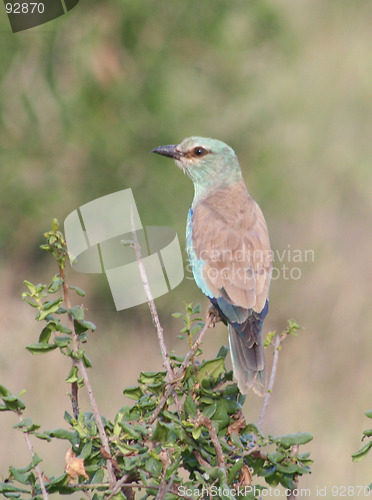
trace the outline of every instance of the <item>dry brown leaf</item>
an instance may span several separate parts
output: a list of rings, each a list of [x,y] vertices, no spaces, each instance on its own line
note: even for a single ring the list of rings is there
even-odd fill
[[[71,447],[67,452],[65,458],[66,465],[65,466],[65,471],[69,476],[72,483],[77,482],[79,476],[83,476],[86,479],[90,479],[85,470],[83,458],[78,458],[73,451]]]
[[[236,419],[233,423],[228,426],[228,434],[231,435],[232,433],[237,434],[246,427],[246,422],[243,414],[240,409],[239,411],[232,416]]]
[[[242,467],[239,479],[239,486],[243,487],[250,486],[252,481],[252,476],[249,468],[247,465],[243,465],[243,467]]]

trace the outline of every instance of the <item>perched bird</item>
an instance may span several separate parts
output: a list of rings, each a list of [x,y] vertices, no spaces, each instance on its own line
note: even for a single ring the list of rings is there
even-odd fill
[[[183,140],[180,144],[156,147],[152,152],[175,159],[176,163],[193,181],[195,192],[193,202],[188,214],[186,234],[187,251],[197,285],[209,299],[223,321],[228,325],[230,349],[234,374],[240,391],[245,395],[251,387],[258,395],[264,395],[266,382],[265,377],[265,361],[261,333],[263,321],[268,312],[268,297],[272,263],[270,244],[265,219],[258,205],[248,193],[237,158],[232,148],[219,140],[199,137],[191,137]]]

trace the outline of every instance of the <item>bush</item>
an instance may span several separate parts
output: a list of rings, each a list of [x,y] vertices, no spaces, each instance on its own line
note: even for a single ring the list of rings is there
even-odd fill
[[[124,389],[124,394],[133,401],[133,405],[120,408],[112,422],[100,415],[87,372],[93,366],[84,349],[90,331],[95,331],[95,325],[84,318],[84,307],[71,304],[70,291],[84,297],[84,291],[66,283],[64,271],[67,255],[65,240],[54,219],[52,230],[45,234],[47,242],[41,247],[52,254],[58,265],[58,272],[48,285],[25,282],[27,289],[22,298],[37,311],[36,320],[44,324],[37,342],[26,346],[32,354],[44,354],[54,349],[71,358],[71,368],[65,381],[71,385],[72,414],[65,412],[66,429],[43,430],[25,415],[26,406],[22,398],[0,385],[1,411],[12,411],[18,418],[17,428],[23,433],[31,455],[31,462],[23,468],[10,467],[8,479],[0,483],[0,491],[6,498],[48,498],[50,493],[72,494],[79,490],[91,499],[132,499],[138,491],[143,498],[170,499],[212,495],[222,499],[244,498],[255,499],[265,487],[257,482],[260,477],[270,486],[283,485],[288,498],[293,498],[299,476],[310,473],[309,453],[299,453],[299,445],[308,443],[313,437],[307,432],[277,436],[264,436],[258,425],[246,422],[242,409],[245,398],[233,381],[232,371],[226,371],[225,360],[228,350],[223,345],[215,358],[205,360],[200,346],[205,333],[214,320],[210,316],[204,324],[200,317],[200,305],[187,304],[185,314],[175,313],[173,317],[182,318],[184,324],[179,337],[188,344],[189,351],[184,357],[168,352],[165,345],[163,333],[153,300],[148,298],[163,357],[165,371],[139,373],[138,385]],[[50,441],[61,439],[66,441],[66,465],[63,475],[45,477],[41,468],[42,460],[33,449],[32,438]],[[269,333],[265,346],[274,345],[274,366],[259,422],[263,419],[272,389],[281,343],[290,335],[295,335],[299,327],[292,319],[283,334]],[[90,411],[80,412],[78,396],[83,387],[87,390],[91,407]],[[140,267],[141,260],[134,233],[134,242]]]

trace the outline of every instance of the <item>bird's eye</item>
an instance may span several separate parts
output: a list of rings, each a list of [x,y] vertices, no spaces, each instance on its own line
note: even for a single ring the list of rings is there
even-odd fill
[[[194,156],[199,156],[199,157],[204,155],[208,153],[207,152],[204,148],[200,147],[197,147],[193,149]]]

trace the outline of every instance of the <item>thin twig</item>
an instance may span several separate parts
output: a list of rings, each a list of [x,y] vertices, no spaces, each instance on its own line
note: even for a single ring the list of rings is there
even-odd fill
[[[200,414],[195,422],[196,426],[203,425],[207,428],[210,438],[215,449],[218,466],[226,470],[224,453],[216,431],[210,419],[201,414]]]
[[[129,475],[125,475],[120,479],[112,490],[106,490],[106,493],[110,493],[104,500],[111,500],[113,496],[119,492],[122,488],[126,488],[145,489],[150,487],[142,483],[138,482],[134,483],[130,482],[127,483],[123,480],[129,480]],[[80,491],[84,492],[85,489],[90,489],[103,488],[107,487],[107,483],[89,483],[91,484],[77,485],[69,485],[69,489],[76,491]],[[180,498],[184,498],[188,500],[194,500],[193,497],[189,497],[184,495],[181,495],[176,487],[171,485],[169,488],[169,482],[167,491],[176,495]],[[151,483],[151,489],[159,490],[160,486]]]
[[[211,464],[203,458],[201,454],[198,450],[194,450],[193,453],[193,454],[197,460],[199,464],[203,467],[211,467]]]
[[[106,456],[107,470],[108,470],[110,486],[111,488],[116,484],[116,480],[113,467],[109,443],[95,397],[94,396],[86,368],[80,356],[75,362],[83,378],[85,387],[87,391],[90,403],[95,419],[102,446]],[[70,328],[72,332],[72,343],[74,352],[77,353],[79,349],[79,341],[78,336],[75,330],[73,318],[71,314],[68,314]],[[64,299],[67,310],[71,309],[71,304],[69,296],[69,292],[63,269],[60,266],[60,275],[63,280],[63,287]],[[77,411],[79,415],[79,409],[77,406]]]
[[[120,487],[127,487],[139,489],[143,489],[150,488],[153,490],[160,490],[162,485],[158,486],[160,485],[151,484],[151,486],[147,486],[141,483],[126,483],[124,482],[120,484]],[[183,498],[189,500],[195,500],[191,497],[185,495],[181,495],[177,487],[170,485],[170,487],[168,482],[167,492],[172,493],[180,498]],[[119,480],[117,484],[108,497],[105,498],[105,500],[111,500],[113,496],[119,492],[120,488],[117,491],[116,489],[118,485],[121,480]],[[128,476],[124,476],[127,478],[128,480]],[[113,493],[114,491],[115,489],[115,493]],[[98,486],[100,486],[99,483]]]
[[[73,415],[76,420],[77,420],[80,412],[79,408],[78,397],[78,381],[71,383],[71,400]],[[71,307],[71,304],[68,287],[65,278],[64,268],[59,264],[59,272],[60,276],[63,281],[62,288],[63,286],[63,292],[66,308],[68,311]],[[78,340],[75,335],[72,336],[73,348],[76,353],[79,348]],[[72,316],[68,316],[71,329],[72,331],[74,326]],[[77,365],[76,359],[72,358],[73,365]]]
[[[177,380],[181,374],[183,374],[187,367],[189,361],[201,344],[205,334],[212,323],[214,319],[210,316],[208,316],[203,328],[200,333],[197,340],[193,344],[191,349],[187,354],[181,366],[176,375]]]
[[[137,262],[138,264],[142,282],[147,299],[148,304],[154,325],[155,325],[164,365],[168,376],[168,381],[172,383],[174,376],[174,372],[170,362],[170,360],[166,346],[164,337],[164,333],[150,288],[147,277],[141,254],[141,251],[135,228],[134,221],[133,207],[131,205],[131,226]],[[181,415],[182,409],[179,399],[175,391],[173,391],[173,395],[177,408],[179,416]]]
[[[298,476],[299,475],[295,474],[293,480],[295,487],[295,488],[287,492],[287,499],[290,500],[294,500],[297,498],[298,492],[298,485],[299,481]],[[291,452],[291,456],[295,456],[298,452],[299,450],[299,446],[300,445],[296,444],[292,446]]]
[[[162,481],[160,485],[160,487],[157,494],[155,498],[155,500],[163,500],[170,489],[171,489],[174,479],[173,475],[168,483],[167,482],[164,478]]]
[[[118,480],[113,488],[111,488],[111,490],[110,495],[106,497],[106,500],[109,500],[115,496],[120,491],[123,486],[133,486],[129,483],[130,484],[126,484],[126,482],[129,478],[129,476],[130,475],[126,474],[125,475],[121,477],[122,478]]]
[[[206,322],[197,339],[192,346],[191,350],[187,354],[184,360],[179,369],[174,376],[172,383],[168,387],[163,397],[162,397],[149,422],[151,424],[155,421],[168,399],[173,390],[173,384],[177,382],[182,379],[187,367],[189,361],[196,351],[200,345],[204,337],[204,336],[212,322],[212,318],[209,316]]]
[[[273,345],[274,349],[273,363],[269,383],[262,407],[259,417],[258,422],[258,428],[261,429],[266,410],[270,399],[274,384],[275,380],[280,350],[279,347],[283,337],[277,334]]]
[[[40,486],[43,496],[44,500],[48,500],[49,498],[48,493],[46,489],[45,484],[43,477],[43,473],[40,468],[38,464],[34,465],[34,469],[38,478]],[[34,449],[28,433],[27,432],[23,432],[25,440],[29,449],[31,456],[32,460],[34,459],[35,455]],[[19,410],[17,413],[19,421],[21,422],[23,421],[22,414]]]

